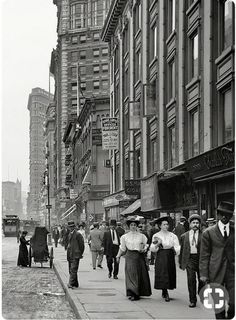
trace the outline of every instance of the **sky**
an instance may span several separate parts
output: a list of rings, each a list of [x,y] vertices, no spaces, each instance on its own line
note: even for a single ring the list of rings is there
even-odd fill
[[[27,108],[28,97],[31,92],[32,88],[39,87],[48,91],[49,89],[49,67],[52,49],[56,47],[57,41],[56,26],[57,28],[57,9],[52,0],[0,0],[0,89],[1,111],[1,175],[2,181],[16,181],[17,178],[22,181],[22,191],[29,191],[29,112]]]

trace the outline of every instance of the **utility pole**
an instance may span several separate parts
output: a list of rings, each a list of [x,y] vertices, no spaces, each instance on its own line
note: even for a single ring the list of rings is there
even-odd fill
[[[49,176],[50,178],[49,171],[49,151],[48,140],[46,143],[46,168],[47,176],[46,174],[47,180],[47,184],[46,182],[47,190],[47,203],[46,207],[48,210],[48,227],[49,231],[48,238],[48,245],[52,245],[51,232],[51,224],[50,210],[52,206],[50,203],[50,183]]]

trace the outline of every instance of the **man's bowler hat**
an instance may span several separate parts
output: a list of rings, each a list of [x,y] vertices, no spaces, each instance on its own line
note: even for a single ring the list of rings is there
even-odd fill
[[[233,215],[234,211],[234,204],[230,202],[229,202],[224,201],[220,202],[217,208],[217,211],[220,212],[228,214]]]

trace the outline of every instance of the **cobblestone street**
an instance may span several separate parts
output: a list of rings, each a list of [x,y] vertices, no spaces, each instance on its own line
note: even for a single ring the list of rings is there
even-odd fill
[[[18,245],[15,238],[3,238],[2,243],[2,316],[6,319],[76,319],[68,301],[66,301],[64,292],[56,275],[55,274],[54,270],[49,268],[49,263],[44,264],[43,268],[41,268],[40,264],[32,264],[32,268],[25,268],[17,267],[16,264],[18,252]]]

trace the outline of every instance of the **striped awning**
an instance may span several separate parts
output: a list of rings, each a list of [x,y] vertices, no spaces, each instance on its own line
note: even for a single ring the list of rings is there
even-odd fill
[[[121,211],[121,215],[126,216],[132,214],[137,210],[141,208],[141,199],[138,199],[134,202],[127,208],[122,212]]]
[[[63,213],[60,219],[63,220],[76,210],[76,204],[73,205],[67,210]]]

